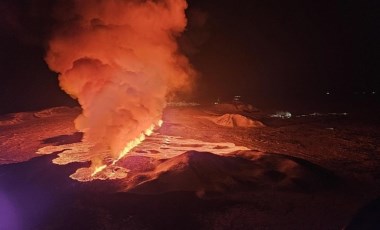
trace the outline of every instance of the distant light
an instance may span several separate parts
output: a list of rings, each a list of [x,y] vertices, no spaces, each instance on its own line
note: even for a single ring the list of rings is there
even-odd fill
[[[292,116],[293,115],[289,112],[285,111],[278,111],[280,112],[276,112],[275,114],[270,115],[270,117],[278,118],[287,119],[291,118]]]
[[[372,94],[376,94],[376,92],[374,91],[372,91]]]
[[[302,117],[317,116],[347,116],[348,114],[347,112],[341,113],[322,113],[314,112],[314,113],[299,115],[295,116],[298,117]]]
[[[234,95],[233,101],[236,101],[237,102],[241,100],[241,96],[240,95],[236,95],[235,97]]]
[[[326,92],[326,95],[330,95],[330,92]]]

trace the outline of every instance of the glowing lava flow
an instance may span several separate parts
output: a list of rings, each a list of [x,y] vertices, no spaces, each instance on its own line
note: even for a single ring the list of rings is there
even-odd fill
[[[136,138],[127,144],[125,148],[120,152],[119,157],[115,160],[113,161],[113,165],[122,158],[129,152],[134,148],[138,146],[141,142],[145,140],[146,136],[151,136],[155,127],[155,126],[153,123],[149,128],[142,133]],[[161,121],[160,119],[157,124],[158,127],[161,127],[163,123],[162,119]]]
[[[115,160],[114,160],[112,164],[114,164],[119,160],[125,156],[128,152],[137,146],[144,140],[145,140],[145,136],[144,133],[141,133],[139,136],[127,144],[124,149],[120,152],[118,158]]]
[[[101,165],[103,166],[96,167],[94,171],[91,175],[92,177],[96,175],[98,173],[105,169],[107,166],[108,165]]]
[[[114,165],[121,159],[131,151],[132,149],[136,147],[144,141],[146,137],[152,135],[154,130],[156,126],[159,127],[161,127],[163,123],[162,119],[157,122],[157,125],[153,124],[136,138],[127,144],[124,148],[119,154],[118,158],[112,162],[112,165]],[[102,165],[97,167],[96,167],[94,171],[91,175],[92,177],[94,176],[103,170],[108,166],[106,165]]]
[[[82,182],[86,182],[96,180],[112,180],[125,178],[130,174],[130,170],[126,168],[130,162],[134,162],[134,159],[149,158],[155,161],[167,160],[178,156],[188,151],[207,152],[222,156],[232,154],[238,151],[246,151],[250,149],[243,146],[237,146],[233,143],[227,142],[206,142],[194,139],[189,139],[179,136],[170,136],[163,134],[163,130],[151,132],[153,126],[149,126],[149,128],[140,134],[134,144],[128,143],[125,147],[123,152],[119,152],[114,158],[110,158],[111,154],[110,150],[100,154],[98,159],[100,164],[79,168],[69,178]],[[77,142],[68,144],[44,146],[38,150],[37,154],[50,154],[59,152],[58,157],[53,160],[53,164],[66,165],[75,162],[88,162],[93,158],[93,154],[90,150],[93,145],[88,142]],[[163,122],[158,122],[154,127],[158,127]],[[132,156],[129,160],[124,158]],[[136,172],[131,172],[132,177]],[[144,135],[153,134],[149,137]],[[142,141],[138,140],[142,136]],[[125,163],[120,161],[125,159]]]
[[[152,124],[147,130],[145,130],[144,134],[145,132],[145,136],[149,136],[152,135],[153,131],[155,127],[156,126]]]

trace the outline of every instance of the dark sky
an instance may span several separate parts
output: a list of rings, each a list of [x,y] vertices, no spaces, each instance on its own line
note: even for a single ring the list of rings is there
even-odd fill
[[[292,100],[302,103],[308,103],[312,100],[318,100],[328,91],[343,98],[355,97],[355,92],[365,93],[376,91],[380,95],[379,74],[380,47],[379,18],[380,7],[376,0],[338,1],[334,0],[308,1],[255,0],[247,1],[209,0],[188,0],[189,6],[187,12],[189,19],[189,26],[180,42],[182,48],[201,75],[198,80],[198,87],[193,94],[200,100],[214,100],[218,98],[229,98],[235,95],[243,95],[246,100],[260,105],[269,104],[285,104]],[[50,0],[2,0],[0,4],[0,77],[0,114],[25,110],[30,110],[59,105],[75,105],[73,101],[59,89],[56,75],[49,70],[43,59],[46,40],[54,22],[48,14],[55,2]]]

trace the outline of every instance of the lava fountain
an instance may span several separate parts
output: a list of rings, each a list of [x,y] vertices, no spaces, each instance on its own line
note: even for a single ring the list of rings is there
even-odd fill
[[[45,59],[50,69],[59,73],[59,82],[62,89],[72,97],[77,99],[82,108],[82,113],[75,119],[75,125],[78,130],[84,133],[84,140],[93,144],[89,151],[93,153],[92,165],[93,175],[104,169],[106,166],[100,154],[106,152],[110,152],[114,164],[131,150],[144,140],[145,136],[150,135],[156,126],[162,124],[161,118],[167,99],[180,89],[185,92],[190,89],[192,77],[196,74],[186,57],[179,52],[176,40],[184,30],[187,23],[185,13],[187,6],[186,0],[71,0],[61,2],[54,13],[57,24],[48,43],[48,50]]]

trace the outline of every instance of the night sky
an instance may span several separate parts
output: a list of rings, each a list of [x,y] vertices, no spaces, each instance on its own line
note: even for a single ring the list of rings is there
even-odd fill
[[[322,103],[332,97],[339,102],[349,103],[359,97],[372,100],[380,95],[379,72],[380,49],[379,14],[380,8],[377,0],[349,1],[296,1],[264,0],[238,1],[216,0],[188,0],[189,6],[187,12],[189,24],[184,36],[179,39],[182,51],[187,55],[200,74],[193,95],[195,101],[212,101],[218,99],[229,99],[234,95],[242,95],[245,100],[259,106],[271,105],[312,104]],[[56,1],[42,0],[2,0],[0,4],[0,77],[0,114],[39,109],[53,106],[77,104],[72,99],[59,89],[57,75],[49,70],[43,59],[46,42],[54,24],[51,11]]]

